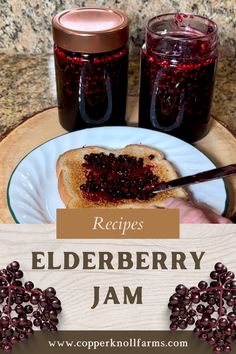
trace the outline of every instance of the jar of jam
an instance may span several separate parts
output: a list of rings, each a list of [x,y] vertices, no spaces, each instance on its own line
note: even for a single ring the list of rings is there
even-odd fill
[[[52,19],[54,44],[54,51],[56,75],[59,118],[61,124],[67,131],[72,131],[84,128],[94,127],[104,125],[125,125],[126,102],[127,94],[128,60],[128,18],[120,11],[101,8],[76,8],[59,13]]]
[[[141,78],[140,89],[139,122],[140,126],[168,133],[191,143],[200,139],[208,133],[210,125],[210,111],[214,85],[217,62],[217,46],[218,42],[217,25],[212,21],[199,15],[179,14],[161,15],[153,18],[147,23],[146,40],[141,52]]]

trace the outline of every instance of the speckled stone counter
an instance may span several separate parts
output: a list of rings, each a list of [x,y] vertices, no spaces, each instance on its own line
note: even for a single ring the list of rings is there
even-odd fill
[[[212,19],[218,24],[219,28],[221,45],[220,49],[224,56],[236,57],[236,51],[235,30],[236,26],[235,5],[235,0],[183,0],[179,1],[173,0],[88,0],[43,0],[39,1],[35,0],[0,0],[0,51],[14,53],[50,53],[52,45],[51,24],[51,19],[53,15],[67,8],[84,6],[91,7],[104,7],[117,8],[125,12],[128,16],[130,20],[130,48],[132,55],[137,55],[144,39],[145,26],[150,18],[159,14],[175,12],[185,12],[198,14]]]
[[[52,55],[17,55],[9,56],[2,54],[0,57],[0,121],[0,138],[4,137],[7,133],[27,118],[35,114],[35,113],[56,105],[56,91],[55,82],[54,63]],[[215,92],[212,109],[212,114],[216,119],[220,121],[236,135],[236,60],[225,59],[221,59],[219,63],[218,68]],[[130,61],[129,80],[129,95],[138,95],[139,77],[139,69],[138,60]]]

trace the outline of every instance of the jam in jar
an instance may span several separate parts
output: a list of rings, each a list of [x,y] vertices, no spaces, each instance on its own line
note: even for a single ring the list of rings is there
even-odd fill
[[[105,125],[125,125],[126,104],[127,94],[128,62],[128,19],[122,12],[106,9],[81,8],[65,11],[53,17],[54,52],[56,75],[59,118],[61,124],[66,130],[71,131],[80,129]]]
[[[155,17],[149,21],[146,34],[146,41],[141,52],[141,73],[139,115],[139,126],[161,131],[175,136],[192,143],[202,138],[208,133],[210,125],[210,111],[214,85],[217,62],[217,49],[218,37],[216,24],[210,20],[200,16],[189,14],[168,14]]]

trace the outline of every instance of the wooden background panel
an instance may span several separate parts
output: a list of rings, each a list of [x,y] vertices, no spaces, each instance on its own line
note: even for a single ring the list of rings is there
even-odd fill
[[[0,262],[1,268],[14,259],[19,260],[25,273],[25,280],[32,280],[39,286],[43,288],[54,285],[63,304],[60,329],[67,330],[80,330],[84,329],[95,330],[110,329],[163,330],[168,328],[168,314],[167,305],[169,297],[174,291],[175,286],[179,283],[183,283],[189,286],[196,285],[201,279],[208,280],[210,271],[217,261],[225,262],[230,269],[236,271],[235,245],[236,225],[181,225],[181,240],[100,240],[95,241],[79,240],[55,240],[55,228],[51,226],[4,225],[0,226]],[[104,252],[112,252],[114,256],[120,251],[131,252],[134,257],[137,251],[154,252],[165,252],[167,256],[167,262],[168,270],[105,270],[82,270],[80,266],[73,270],[32,270],[32,251],[46,252],[55,252],[55,265],[63,262],[63,252],[72,251],[81,255],[83,251]],[[93,311],[91,307],[93,302],[93,286],[100,286],[103,297],[108,286],[115,286],[118,296],[122,297],[123,286],[129,286],[132,290],[139,286],[143,286],[143,305],[115,305],[111,303],[107,305],[98,305]],[[189,270],[171,270],[171,255],[173,251],[186,253],[186,264]],[[190,255],[191,251],[200,253],[202,251],[207,252],[203,258],[201,270],[194,270],[194,264]]]

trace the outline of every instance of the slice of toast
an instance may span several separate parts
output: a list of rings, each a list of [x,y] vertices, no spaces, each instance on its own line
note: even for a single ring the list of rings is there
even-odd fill
[[[174,167],[169,161],[165,160],[163,153],[156,149],[143,145],[132,144],[125,147],[123,149],[111,150],[106,149],[95,146],[90,146],[71,150],[66,152],[58,158],[56,167],[58,179],[58,189],[62,200],[67,208],[89,208],[93,207],[98,208],[151,208],[155,207],[160,208],[164,208],[164,201],[170,197],[181,197],[188,200],[188,193],[182,188],[177,188],[169,191],[157,193],[146,200],[142,200],[134,198],[128,199],[107,200],[103,198],[100,200],[91,200],[81,189],[88,179],[88,175],[86,175],[86,170],[84,166],[86,162],[84,158],[85,155],[104,153],[105,155],[114,154],[116,157],[120,155],[126,155],[134,157],[138,159],[142,158],[144,167],[148,165],[154,175],[158,177],[158,182],[167,181],[178,178],[178,175]]]

